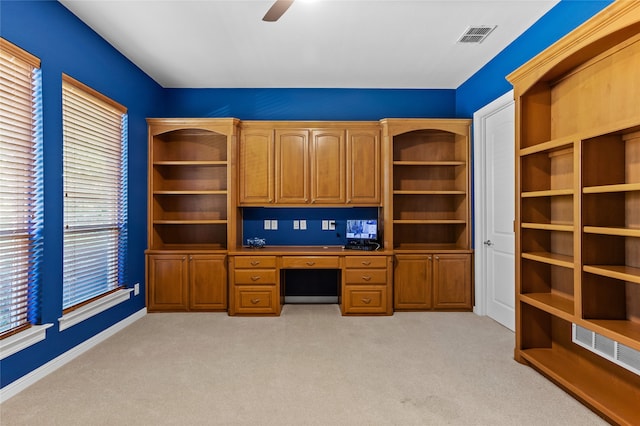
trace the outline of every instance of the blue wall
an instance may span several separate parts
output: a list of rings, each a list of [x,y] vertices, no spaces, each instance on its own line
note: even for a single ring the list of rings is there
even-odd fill
[[[146,247],[147,132],[145,117],[165,114],[155,106],[164,104],[162,88],[116,51],[59,3],[51,1],[1,1],[0,6],[0,36],[40,58],[43,80],[44,175],[45,188],[44,209],[44,257],[42,291],[42,322],[55,324],[47,332],[46,340],[2,360],[0,383],[3,387],[125,318],[144,308],[144,251]],[[63,230],[62,199],[62,110],[61,95],[62,72],[69,75],[127,107],[129,118],[129,236],[128,269],[129,284],[141,282],[141,294],[103,313],[61,332],[58,327],[58,318],[62,316],[62,252]]]
[[[465,82],[456,89],[456,118],[472,118],[474,112],[513,88],[505,77],[597,13],[613,1],[611,0],[562,0],[553,8],[526,31]]]
[[[167,103],[170,107],[169,115],[179,117],[234,117],[244,120],[374,120],[403,117],[408,118],[430,117],[439,118],[452,117],[455,113],[455,90],[439,90],[433,89],[421,90],[399,89],[168,89]]]
[[[243,208],[243,244],[246,245],[246,239],[256,237],[266,239],[266,245],[346,245],[346,219],[378,219],[379,213],[377,207],[313,208]],[[272,219],[278,220],[278,230],[264,230],[264,221]],[[301,219],[307,220],[307,230],[293,230],[293,221]],[[322,220],[334,220],[336,229],[331,231],[322,230]],[[379,235],[378,241],[382,240]]]
[[[375,120],[386,117],[471,117],[473,112],[511,88],[505,76],[611,2],[563,0],[518,39],[456,90],[429,90],[303,89],[162,89],[56,1],[1,1],[0,5],[0,35],[42,59],[44,111],[45,227],[43,301],[42,322],[56,324],[47,331],[46,340],[1,361],[0,386],[5,386],[144,307],[144,250],[146,246],[146,223],[147,153],[146,117],[235,117],[245,120]],[[141,295],[62,332],[58,332],[57,319],[62,315],[62,167],[61,74],[66,73],[127,107],[129,112],[129,282],[143,284]],[[252,230],[262,212],[248,212],[248,235],[259,230]],[[297,211],[276,211],[282,218],[284,226],[289,226]],[[311,236],[320,219],[308,216]],[[334,216],[326,218],[340,220],[341,211],[320,213]],[[266,234],[267,242],[275,242],[276,234]]]

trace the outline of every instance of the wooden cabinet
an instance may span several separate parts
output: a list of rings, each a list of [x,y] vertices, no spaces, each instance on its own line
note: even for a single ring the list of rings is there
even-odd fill
[[[382,121],[385,150],[386,168],[389,179],[385,182],[384,245],[393,247],[397,261],[394,273],[394,308],[410,310],[433,309],[472,310],[472,298],[471,249],[469,128],[471,120],[453,119],[388,119]]]
[[[147,293],[148,310],[152,311],[173,310],[226,310],[226,268],[224,258],[227,249],[236,239],[235,212],[235,188],[231,187],[233,180],[231,165],[235,163],[235,141],[237,119],[148,119],[149,135]]]
[[[402,254],[396,255],[394,274],[394,307],[398,310],[468,310],[472,308],[472,291],[471,254],[443,254],[437,253],[435,254]]]
[[[276,266],[276,256],[229,256],[229,269],[230,273],[229,286],[230,291],[229,298],[229,315],[279,315],[281,310],[280,291],[280,281]]]
[[[148,278],[147,309],[151,312],[163,311],[226,310],[227,306],[227,273],[225,255],[212,255],[177,253],[171,254],[149,254],[147,268]]]
[[[392,301],[392,269],[390,256],[345,256],[345,266],[343,270],[343,279],[341,308],[343,315],[371,315],[375,314],[384,315],[389,315],[393,314]]]
[[[311,131],[311,142],[310,151],[311,165],[310,172],[311,194],[311,204],[344,204],[346,200],[346,177],[345,154],[345,134],[344,130],[338,129],[321,129]]]
[[[347,170],[346,174],[347,184],[346,202],[349,204],[368,204],[375,205],[380,203],[381,195],[381,188],[380,184],[381,180],[381,157],[380,130],[376,127],[369,129],[348,129],[346,132],[346,158]]]
[[[239,176],[239,204],[270,204],[275,201],[274,190],[275,192],[274,175],[275,171],[274,164],[274,129],[266,129],[242,128],[239,146],[239,162],[241,166]]]
[[[330,206],[342,206],[346,204],[375,206],[381,203],[381,157],[380,132],[378,123],[332,122],[323,123],[311,122],[242,122],[239,151],[239,193],[238,202],[241,206],[277,204],[283,206],[317,205]]]
[[[637,71],[640,67],[640,2],[614,2],[606,9],[508,77],[513,84],[517,110],[516,125],[516,359],[537,369],[614,424],[640,424],[640,374],[640,207],[640,88]]]
[[[278,204],[305,204],[310,201],[309,188],[310,175],[309,168],[309,131],[304,129],[277,129],[275,132],[275,166],[276,170],[275,189],[276,196],[275,201]],[[240,167],[246,167],[244,164]]]

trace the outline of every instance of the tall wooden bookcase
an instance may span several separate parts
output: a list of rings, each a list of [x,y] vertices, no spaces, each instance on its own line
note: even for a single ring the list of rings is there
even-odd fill
[[[617,1],[508,77],[514,86],[516,105],[516,260],[516,359],[535,368],[612,422],[622,424],[640,424],[640,76],[640,2]]]
[[[235,139],[237,131],[237,119],[148,119],[149,133],[149,191],[148,196],[147,305],[148,311],[227,310],[227,288],[226,255],[229,245],[236,241],[236,199],[233,189],[235,185]]]
[[[469,150],[470,120],[458,119],[386,119],[382,122],[386,163],[384,217],[385,231],[384,235],[385,247],[392,247],[395,254],[394,279],[394,308],[398,310],[470,310],[472,306],[472,283],[470,237],[470,173]]]

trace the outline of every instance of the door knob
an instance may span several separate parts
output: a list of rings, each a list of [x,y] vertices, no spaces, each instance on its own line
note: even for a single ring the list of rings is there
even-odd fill
[[[483,244],[487,246],[492,246],[493,244],[494,243],[490,241],[492,240],[485,240]]]

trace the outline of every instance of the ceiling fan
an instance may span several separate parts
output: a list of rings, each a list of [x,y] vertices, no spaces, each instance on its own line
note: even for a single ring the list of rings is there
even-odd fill
[[[276,0],[271,7],[263,17],[263,21],[268,22],[274,22],[278,20],[286,11],[290,7],[294,0]]]

